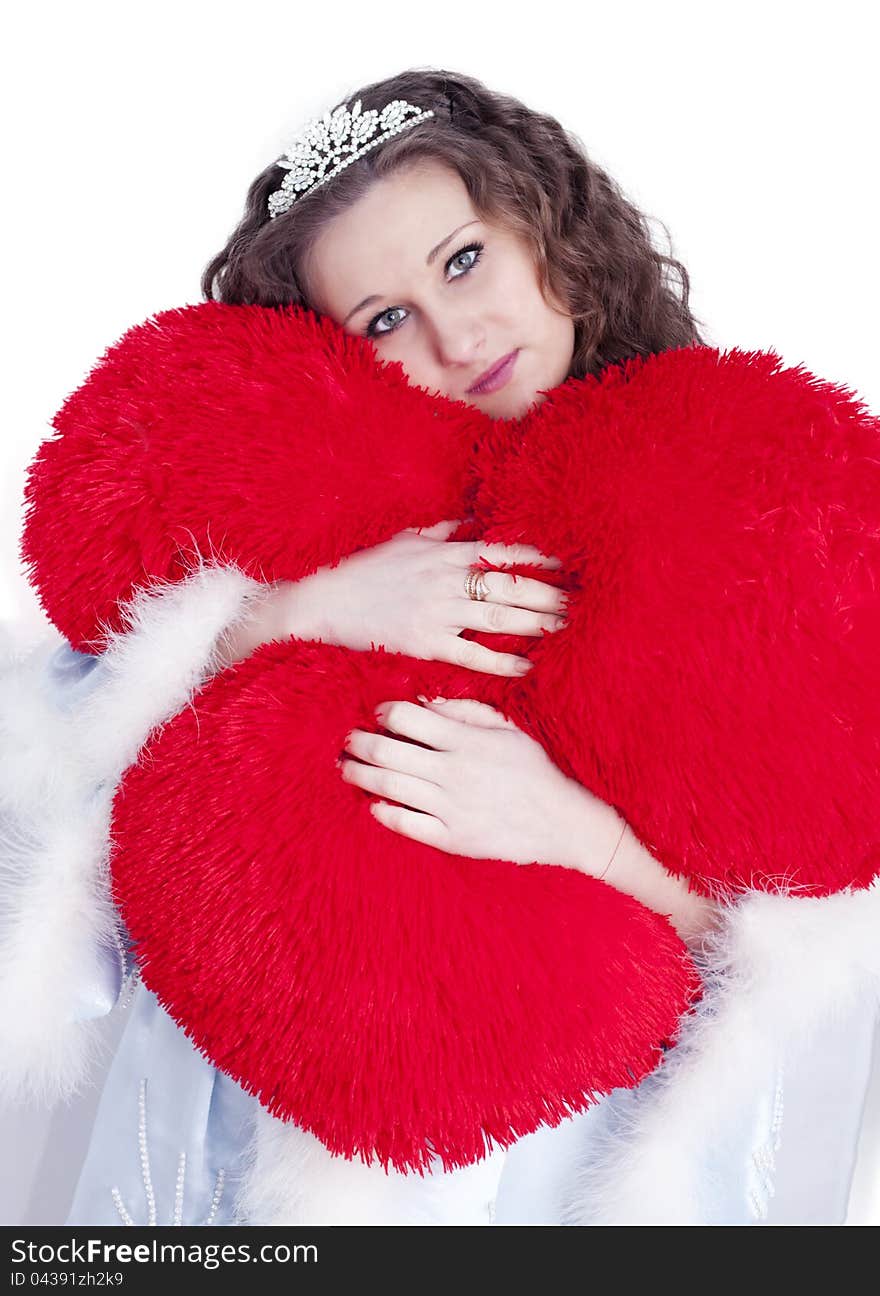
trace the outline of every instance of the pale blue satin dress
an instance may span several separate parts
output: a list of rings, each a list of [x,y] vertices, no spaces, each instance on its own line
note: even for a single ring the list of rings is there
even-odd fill
[[[82,1017],[99,1017],[126,1004],[127,1020],[108,1073],[67,1223],[77,1225],[159,1224],[205,1225],[233,1223],[231,1209],[256,1111],[256,1100],[202,1056],[138,978],[123,949],[106,951],[99,980],[82,987]],[[838,1224],[846,1220],[868,1084],[876,1022],[862,1018],[841,1020],[817,1043],[805,1044],[802,1058],[787,1058],[785,1073],[756,1079],[756,1100],[729,1122],[727,1139],[705,1150],[705,1224]],[[565,1204],[576,1169],[589,1161],[594,1144],[625,1125],[631,1091],[620,1090],[554,1128],[542,1128],[481,1164],[466,1193],[458,1193],[456,1173],[401,1177],[401,1193],[430,1195],[432,1222],[439,1224],[551,1225],[567,1223]],[[50,661],[53,694],[62,708],[100,684],[102,662],[62,643]],[[771,1176],[755,1153],[763,1146],[776,1148]],[[787,1127],[796,1137],[782,1138]]]

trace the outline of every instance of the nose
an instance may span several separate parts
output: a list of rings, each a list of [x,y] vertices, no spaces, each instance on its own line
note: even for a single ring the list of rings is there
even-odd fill
[[[472,315],[459,310],[446,309],[442,313],[434,311],[429,321],[429,333],[433,341],[436,361],[444,370],[460,370],[468,374],[478,372],[482,361],[485,368],[493,359],[487,355],[485,327]]]

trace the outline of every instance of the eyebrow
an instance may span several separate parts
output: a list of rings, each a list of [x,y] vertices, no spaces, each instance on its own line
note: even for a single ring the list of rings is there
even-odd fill
[[[430,266],[440,251],[462,230],[471,225],[479,223],[479,219],[473,219],[456,228],[430,251],[426,259],[426,265]],[[369,305],[370,305],[383,299],[378,295],[374,294],[365,298],[348,313],[343,322],[343,328],[352,317]]]

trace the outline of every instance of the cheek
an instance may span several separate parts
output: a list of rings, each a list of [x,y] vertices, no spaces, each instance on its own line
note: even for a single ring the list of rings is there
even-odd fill
[[[413,385],[430,387],[437,378],[427,357],[423,340],[411,344],[409,339],[387,338],[385,343],[376,349],[384,362],[400,363],[409,383]]]
[[[567,364],[571,359],[574,353],[575,333],[574,320],[563,314],[554,312],[551,317],[551,329],[555,348],[560,354],[564,354]]]
[[[496,299],[504,303],[504,309],[507,319],[524,332],[524,341],[530,340],[531,344],[542,351],[552,346],[553,339],[559,337],[559,318],[544,298],[532,263],[517,257],[510,270],[494,288]]]
[[[540,290],[539,286],[535,284],[532,297],[534,334],[541,350],[557,367],[567,369],[573,356],[575,331],[574,322],[561,305],[555,302],[546,300]]]
[[[568,378],[571,369],[574,352],[575,335],[574,324],[570,318],[554,312],[551,322],[548,326],[548,364],[550,368],[552,386],[558,386]]]

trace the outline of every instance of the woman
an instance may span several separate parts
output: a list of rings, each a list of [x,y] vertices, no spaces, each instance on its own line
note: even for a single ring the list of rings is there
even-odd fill
[[[684,267],[652,250],[643,218],[555,121],[456,73],[411,71],[357,92],[353,117],[397,103],[431,111],[333,173],[325,155],[305,152],[307,182],[296,190],[291,157],[269,167],[251,185],[244,219],[203,275],[204,295],[232,303],[302,303],[374,342],[381,359],[399,361],[411,382],[502,418],[518,418],[566,378],[594,373],[617,360],[701,341],[687,306],[688,280]],[[544,1129],[466,1169],[419,1179],[330,1158],[317,1141],[256,1111],[255,1101],[206,1063],[141,985],[111,1071],[69,1222],[564,1223],[587,1222],[581,1179],[619,1128],[636,1096],[623,1090],[555,1129]],[[381,799],[371,807],[385,827],[455,854],[561,863],[594,874],[666,915],[697,952],[717,917],[714,905],[665,872],[614,810],[558,771],[535,742],[480,702],[388,699],[379,712],[386,734],[350,733],[339,776]],[[533,549],[448,541],[457,519],[407,532],[304,580],[247,591],[247,616],[237,609],[200,665],[212,670],[232,664],[272,638],[317,638],[359,649],[381,642],[390,650],[509,676],[522,661],[459,637],[464,629],[537,635],[563,625],[563,595],[549,583],[490,571],[476,591],[467,577],[481,553],[495,563],[531,560],[551,567],[556,559]],[[772,1185],[753,1186],[754,1165],[742,1152],[742,1130],[731,1129],[720,1193],[694,1222],[744,1222],[767,1217]],[[78,689],[99,689],[102,666],[63,649],[52,668],[74,671]],[[843,1046],[863,1088],[871,1029],[844,1029]],[[104,1012],[132,976],[123,959],[82,1016]],[[845,1176],[821,1210],[846,1211]],[[706,1149],[706,1176],[718,1179],[717,1149]],[[681,296],[668,283],[670,270],[680,276]]]
[[[225,302],[272,304],[295,299],[374,343],[381,359],[400,362],[412,384],[473,405],[493,417],[518,418],[569,376],[594,371],[607,359],[697,339],[690,317],[662,284],[663,259],[652,252],[634,211],[590,163],[580,163],[602,200],[588,205],[574,244],[590,244],[597,263],[601,246],[589,226],[614,228],[605,269],[592,289],[599,301],[561,302],[541,280],[536,252],[542,243],[553,252],[552,271],[573,251],[540,224],[538,158],[560,157],[559,168],[577,174],[574,148],[561,151],[557,124],[528,114],[534,139],[516,123],[517,151],[528,172],[517,179],[488,141],[474,141],[463,176],[456,168],[464,156],[462,131],[436,119],[403,132],[309,194],[309,213],[294,206],[266,225],[266,187],[278,182],[274,167],[251,188],[249,214],[203,278],[206,296],[219,276],[219,296]],[[426,710],[390,700],[384,716],[386,729],[435,749],[430,757],[412,743],[351,733],[342,776],[369,791],[393,796],[411,810],[374,802],[374,811],[390,829],[470,856],[569,862],[574,867],[601,873],[615,848],[614,884],[673,917],[688,936],[710,921],[711,905],[668,874],[623,826],[618,814],[559,773],[535,743],[478,703],[425,703]],[[541,581],[488,572],[481,602],[466,593],[466,573],[479,554],[511,563],[516,555],[488,546],[444,542],[456,525],[454,521],[407,533],[273,594],[264,614],[227,644],[227,659],[236,660],[269,638],[293,634],[362,649],[379,641],[389,650],[508,675],[530,663],[459,638],[463,629],[537,635],[560,627],[564,593]],[[419,104],[445,93],[451,116],[517,110],[469,80],[439,73],[408,75],[370,88],[358,96],[369,105],[420,91]],[[642,298],[621,286],[616,319],[606,319],[600,296],[613,278],[652,285]],[[505,355],[516,354],[504,380],[483,391],[479,379]],[[464,177],[491,203],[478,211]],[[586,295],[584,275],[579,273],[568,295]],[[605,322],[593,340],[587,331],[595,318]],[[558,227],[574,215],[553,211]],[[521,557],[548,561],[535,550]]]

